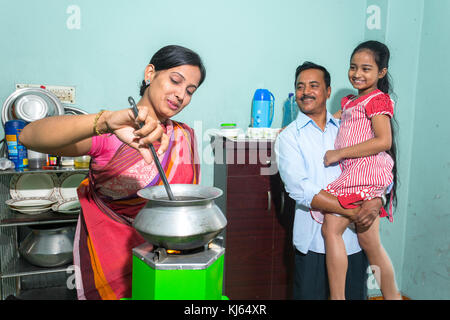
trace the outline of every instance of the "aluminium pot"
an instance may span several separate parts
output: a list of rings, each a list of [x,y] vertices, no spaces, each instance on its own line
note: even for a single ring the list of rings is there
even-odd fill
[[[70,263],[73,259],[73,246],[75,230],[75,226],[71,225],[54,224],[48,225],[40,225],[30,226],[31,231],[20,244],[19,251],[22,257],[30,263],[40,267],[56,267]]]
[[[164,185],[145,188],[138,191],[138,195],[143,198],[148,199],[146,206],[138,213],[133,223],[133,227],[150,243],[156,246],[168,249],[183,250],[193,249],[205,245],[213,239],[226,227],[227,221],[219,207],[213,201],[224,193],[219,188],[188,184],[172,184],[171,187],[175,200],[169,200]]]

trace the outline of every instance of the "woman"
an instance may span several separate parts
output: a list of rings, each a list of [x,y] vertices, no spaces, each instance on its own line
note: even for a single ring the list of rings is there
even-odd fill
[[[81,183],[78,193],[82,209],[78,222],[74,245],[74,260],[78,299],[117,299],[131,297],[132,249],[145,241],[132,226],[133,219],[147,201],[137,196],[136,192],[140,189],[162,183],[148,147],[148,143],[153,143],[166,174],[169,183],[199,184],[198,154],[193,130],[185,124],[169,120],[188,105],[194,93],[204,80],[206,72],[199,55],[186,48],[172,45],[163,48],[155,53],[146,69],[140,92],[141,98],[137,104],[139,112],[136,120],[130,108],[117,111],[101,111],[97,114],[49,117],[29,124],[24,129],[19,138],[22,144],[32,150],[64,156],[91,155],[91,160],[88,178]],[[145,123],[139,131],[138,122]]]

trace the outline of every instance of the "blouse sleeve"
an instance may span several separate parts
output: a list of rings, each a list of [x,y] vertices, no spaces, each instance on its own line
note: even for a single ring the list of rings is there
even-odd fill
[[[115,135],[105,134],[98,136],[92,136],[92,143],[90,151],[86,154],[93,158],[95,162],[103,164],[108,162],[113,156],[122,143]]]
[[[371,118],[376,115],[383,114],[387,115],[391,118],[393,117],[394,107],[393,101],[391,100],[389,95],[387,94],[379,94],[369,101],[366,105],[366,115],[370,118]]]

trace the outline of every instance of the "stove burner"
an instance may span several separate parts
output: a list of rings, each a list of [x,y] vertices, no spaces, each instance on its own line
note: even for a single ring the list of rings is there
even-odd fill
[[[201,246],[201,247],[191,249],[177,250],[169,249],[165,249],[167,254],[170,255],[184,255],[196,253],[201,252],[205,250],[205,246]]]
[[[206,246],[203,246],[191,249],[179,250],[168,249],[161,247],[155,247],[152,251],[154,254],[154,259],[152,260],[161,262],[163,261],[167,258],[171,256],[180,256],[193,254],[205,251],[206,250]]]

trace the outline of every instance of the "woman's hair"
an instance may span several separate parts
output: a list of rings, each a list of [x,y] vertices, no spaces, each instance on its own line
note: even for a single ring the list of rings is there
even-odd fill
[[[206,70],[201,59],[199,55],[193,51],[187,48],[181,46],[175,45],[170,45],[162,48],[155,53],[151,59],[149,63],[155,66],[155,71],[165,70],[179,66],[184,65],[189,65],[196,66],[200,69],[201,77],[198,86],[200,86],[204,80],[206,75]],[[140,94],[142,97],[148,85],[143,79],[140,90]]]
[[[389,67],[390,51],[386,45],[377,41],[371,40],[362,43],[357,46],[353,51],[351,58],[359,51],[367,50],[372,52],[375,61],[380,72],[384,68],[388,69]],[[393,174],[393,183],[394,183],[392,191],[393,193],[394,204],[397,204],[396,189],[398,181],[397,171],[396,158],[397,149],[395,141],[396,133],[398,127],[396,119],[393,116],[391,119],[391,126],[392,142],[391,149],[386,152],[394,159]],[[387,94],[393,95],[393,92],[391,83],[392,81],[388,71],[385,76],[378,80],[377,86],[379,90]]]

